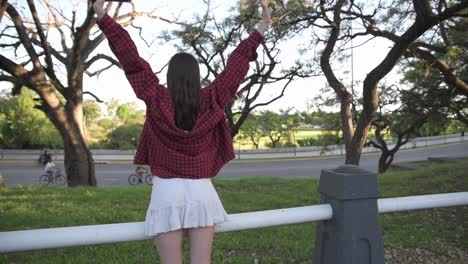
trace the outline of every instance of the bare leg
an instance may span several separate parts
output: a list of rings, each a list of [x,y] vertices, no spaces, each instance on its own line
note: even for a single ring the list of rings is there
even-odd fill
[[[182,242],[183,229],[177,230],[159,234],[155,237],[154,241],[159,253],[161,264],[183,264]]]
[[[214,236],[214,226],[207,226],[209,227],[189,228],[188,232],[190,244],[190,264],[210,264],[211,262],[212,245]]]

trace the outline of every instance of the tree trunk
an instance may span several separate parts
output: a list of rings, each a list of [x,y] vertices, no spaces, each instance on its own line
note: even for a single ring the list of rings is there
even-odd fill
[[[378,172],[381,173],[385,173],[392,164],[395,152],[389,151],[385,151],[383,149],[381,155],[379,159],[379,163]]]
[[[346,155],[345,164],[348,164],[359,165],[359,163],[362,152],[363,147],[370,127],[370,123],[363,129],[359,129],[361,130],[356,129],[350,145],[346,147]]]
[[[70,187],[79,186],[96,186],[97,184],[95,176],[94,160],[90,151],[87,145],[83,143],[81,144],[74,144],[69,140],[65,140],[64,144],[65,160],[65,169],[68,181]]]
[[[83,114],[76,114],[83,109],[75,106],[78,105],[70,99],[67,100],[66,105],[63,105],[55,92],[49,92],[53,89],[51,87],[38,89],[37,86],[34,90],[39,94],[42,100],[42,104],[39,108],[47,115],[59,132],[64,142],[64,149],[65,171],[68,180],[69,186],[96,186],[96,182],[93,158],[86,141],[84,133]]]
[[[67,177],[69,180],[69,186],[73,187],[76,186],[96,186],[97,182],[96,183],[95,173],[94,160],[90,151],[86,137],[85,126],[83,122],[83,116],[82,99],[81,97],[78,104],[77,104],[69,110],[69,115],[71,118],[74,129],[70,129],[66,131],[66,135],[64,138],[65,162],[65,166]],[[66,103],[68,105],[70,101]]]
[[[343,133],[344,141],[345,145],[346,153],[347,154],[352,152],[351,148],[352,144],[352,139],[354,135],[355,131],[354,130],[354,126],[352,118],[351,107],[350,107],[352,100],[352,96],[348,93],[344,93],[344,92],[340,94],[340,97],[341,105],[340,110],[341,124]],[[350,163],[346,162],[346,164],[356,164],[354,163]],[[337,131],[337,135],[339,135],[339,131]],[[348,160],[347,157],[346,160]],[[359,163],[359,158],[358,161]]]

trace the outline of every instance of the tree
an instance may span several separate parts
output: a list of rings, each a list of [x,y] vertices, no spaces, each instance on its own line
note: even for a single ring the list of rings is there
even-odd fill
[[[366,140],[372,121],[375,117],[379,99],[378,88],[379,82],[391,71],[406,52],[419,43],[416,41],[445,21],[465,16],[461,12],[468,7],[468,1],[455,1],[449,5],[446,1],[440,1],[434,2],[426,0],[403,1],[399,0],[374,3],[342,0],[328,2],[324,0],[314,4],[317,14],[306,13],[286,22],[291,26],[296,24],[296,30],[314,27],[319,44],[324,45],[318,62],[321,68],[340,103],[340,113],[346,149],[346,164],[359,164],[362,148]],[[366,75],[362,85],[362,105],[358,113],[354,113],[356,109],[352,90],[350,91],[338,76],[338,70],[331,65],[336,58],[343,60],[345,56],[345,49],[344,45],[354,39],[363,36],[368,37],[382,37],[391,39],[394,43],[382,61]],[[357,32],[353,24],[359,24]]]
[[[259,150],[260,139],[265,135],[261,125],[260,117],[254,114],[250,114],[248,118],[244,121],[244,123],[241,128],[241,135],[242,135],[241,139],[245,138],[249,139],[252,144],[254,144],[255,148]]]
[[[207,0],[207,11],[202,15],[195,17],[195,21],[189,25],[182,26],[180,29],[168,32],[163,36],[165,41],[181,40],[181,45],[177,46],[177,49],[193,51],[199,62],[206,67],[207,72],[203,79],[203,84],[208,84],[221,73],[225,66],[229,52],[243,39],[247,36],[247,32],[252,32],[257,24],[258,10],[258,0],[241,0],[231,11],[232,15],[222,20],[217,19]],[[304,78],[317,75],[308,64],[299,59],[291,66],[281,68],[280,44],[290,38],[289,30],[275,22],[266,37],[266,42],[262,44],[258,51],[260,53],[254,67],[253,72],[249,73],[237,93],[237,99],[229,106],[225,110],[232,138],[236,135],[250,113],[259,107],[268,105],[281,98],[292,81],[298,78]],[[279,1],[273,1],[269,4],[272,10],[273,21],[278,21],[287,16],[295,16],[291,11],[299,12],[300,7],[292,4],[284,8]],[[261,94],[265,92],[265,87],[276,84],[283,88],[280,93],[262,102],[259,98]]]
[[[451,120],[458,120],[457,113],[462,113],[464,109],[459,109],[458,106],[466,109],[467,105],[464,96],[457,93],[452,93],[443,77],[434,69],[428,71],[420,61],[412,61],[404,69],[405,74],[401,84],[409,86],[409,88],[403,90],[395,86],[386,87],[382,86],[379,92],[380,95],[378,117],[373,120],[372,125],[375,129],[375,137],[368,144],[380,149],[382,153],[379,159],[379,172],[385,172],[391,165],[396,152],[413,137],[424,135],[425,136],[437,135],[446,131]],[[382,133],[386,129],[395,139],[394,146],[390,149],[386,143]],[[384,109],[389,106],[400,106],[394,110]]]
[[[36,0],[27,0],[27,9],[31,15],[21,14],[17,11],[21,7],[2,1],[2,7],[6,7],[6,13],[10,21],[0,33],[1,40],[0,47],[11,49],[12,58],[7,58],[4,51],[0,57],[0,81],[5,81],[13,84],[13,95],[18,95],[23,87],[29,88],[38,95],[34,108],[43,111],[60,133],[64,143],[65,157],[65,167],[70,186],[85,185],[95,186],[96,182],[93,158],[86,140],[83,113],[83,95],[88,94],[101,101],[91,93],[83,90],[83,83],[84,75],[94,76],[99,74],[113,66],[120,66],[114,58],[104,54],[92,54],[105,38],[102,32],[96,30],[95,26],[96,22],[91,0],[88,1],[86,13],[80,24],[78,14],[74,10],[70,16],[45,0],[41,1],[47,14],[40,13],[36,8]],[[169,21],[149,13],[136,11],[134,5],[129,13],[121,14],[122,3],[118,3],[111,16],[124,26],[132,25],[136,17],[142,16]],[[108,65],[95,71],[91,72],[99,63],[105,61]],[[114,4],[110,3],[106,11],[110,12]],[[47,23],[40,20],[47,16]],[[53,38],[58,35],[59,42]],[[52,43],[61,43],[53,47]]]
[[[275,148],[280,141],[283,136],[286,131],[287,133],[286,126],[286,122],[284,118],[280,115],[271,111],[262,111],[260,117],[260,127],[268,137],[270,140],[272,148]]]
[[[92,100],[85,100],[83,103],[83,109],[86,122],[88,124],[97,120],[102,116],[102,111],[99,105],[96,101]]]
[[[393,162],[394,156],[399,149],[409,141],[409,139],[418,135],[419,129],[424,125],[431,114],[428,110],[420,105],[415,107],[412,103],[399,98],[411,99],[404,96],[404,91],[399,90],[396,86],[387,87],[383,86],[379,92],[380,96],[378,116],[371,122],[374,129],[374,137],[365,145],[370,145],[382,151],[378,163],[378,171],[382,173],[386,172]],[[390,150],[383,133],[391,134],[395,138],[394,145]],[[387,109],[398,105],[401,106],[392,111]]]
[[[0,96],[0,145],[4,148],[52,148],[61,147],[63,143],[58,132],[52,124],[43,113],[37,110],[30,111],[34,103],[34,96],[31,90],[24,90],[19,96],[13,97],[5,95]]]
[[[456,121],[468,127],[468,87],[467,83],[468,77],[468,53],[467,32],[468,28],[466,16],[468,11],[464,10],[465,18],[457,18],[442,22],[438,26],[438,30],[434,30],[432,36],[428,36],[418,41],[409,51],[405,53],[405,59],[401,63],[405,73],[403,81],[404,83],[413,87],[412,91],[414,91],[419,94],[436,93],[435,99],[442,105],[445,116],[439,123]]]
[[[453,93],[465,96],[465,100],[468,96],[468,44],[466,41],[468,28],[466,16],[468,14],[468,10],[464,10],[465,18],[458,18],[451,20],[441,22],[438,26],[438,30],[434,31],[432,36],[428,36],[422,39],[417,43],[411,45],[409,51],[405,53],[405,58],[408,59],[408,64],[418,65],[418,62],[423,65],[426,73],[430,73],[435,76],[446,84],[448,89]],[[398,40],[393,35],[392,38]]]
[[[313,114],[306,111],[303,111],[299,113],[300,116],[304,124],[308,126],[312,126],[313,124]]]
[[[286,146],[290,147],[291,146],[295,147],[296,145],[295,133],[300,125],[302,121],[301,115],[297,112],[292,114],[290,112],[295,108],[293,107],[286,109],[280,109],[280,114],[284,119],[284,124],[283,126],[287,133],[286,136]]]
[[[127,125],[123,125],[116,128],[108,134],[108,146],[114,149],[119,149],[124,150],[135,149],[138,144],[140,135],[143,129],[143,124],[129,124]]]
[[[139,110],[138,111],[137,106],[134,102],[132,103],[127,103],[119,105],[116,110],[116,116],[120,119],[123,124],[143,124],[145,119],[145,113],[143,110]]]

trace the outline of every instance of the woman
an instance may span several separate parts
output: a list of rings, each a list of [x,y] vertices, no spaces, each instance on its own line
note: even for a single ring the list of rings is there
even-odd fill
[[[147,62],[140,57],[135,46],[128,33],[103,11],[104,0],[97,0],[93,6],[98,18],[98,25],[107,37],[111,49],[119,61],[137,97],[145,102],[147,107],[147,115],[135,158],[134,164],[149,164],[153,176],[153,189],[146,217],[145,232],[148,236],[153,237],[162,263],[174,264],[181,263],[183,258],[182,247],[183,232],[188,233],[190,246],[190,260],[192,264],[210,263],[215,224],[226,221],[228,216],[210,179],[215,177],[223,165],[234,158],[232,141],[225,118],[224,109],[230,103],[248,71],[250,61],[254,61],[257,56],[256,49],[264,39],[263,35],[271,23],[268,0],[260,0],[263,11],[263,18],[258,28],[230,54],[225,70],[206,88],[201,89],[199,67],[195,58],[188,53],[178,53],[170,59],[167,75],[167,88],[163,87]]]

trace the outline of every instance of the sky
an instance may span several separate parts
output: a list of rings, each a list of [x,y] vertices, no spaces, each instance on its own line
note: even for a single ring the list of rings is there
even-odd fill
[[[139,106],[143,109],[145,105],[136,98],[122,71],[114,67],[95,78],[85,77],[85,91],[90,91],[106,102],[114,98],[119,99],[121,103],[137,101]],[[325,77],[321,76],[304,79],[299,79],[291,83],[282,98],[271,104],[258,109],[276,111],[293,107],[294,110],[303,111],[307,109],[307,102],[319,94],[321,88],[328,86]],[[196,12],[202,12],[206,9],[203,0],[189,0],[179,1],[167,0],[155,1],[133,0],[138,10],[145,11],[156,9],[156,14],[168,18],[178,17],[182,21],[190,20]],[[390,43],[384,40],[370,40],[364,45],[353,49],[354,81],[358,82],[364,80],[366,74],[382,60],[390,47]],[[140,56],[148,60],[154,70],[158,70],[164,65],[176,51],[172,44],[163,43],[156,41],[149,49],[138,36],[138,30],[128,29],[138,48]],[[286,42],[281,45],[280,61],[285,65],[289,65],[300,56],[297,48],[310,41],[310,36],[299,36]],[[143,28],[143,34],[146,39],[150,40],[155,38],[164,30],[174,29],[174,27],[164,22],[142,18],[135,20],[137,24]],[[219,0],[212,0],[213,13],[217,13],[215,17],[221,19],[229,14],[228,10],[235,1]],[[271,85],[263,89],[263,94],[259,97],[259,102],[267,101],[281,92],[282,85]],[[71,1],[60,1],[60,5],[68,12],[74,8],[79,11],[85,10],[86,0],[73,0]],[[112,54],[105,40],[95,53]],[[349,73],[339,76],[347,86],[351,84],[351,77]],[[346,62],[341,65],[334,65],[346,71],[351,69],[351,62]],[[397,82],[398,76],[394,70],[387,78],[391,82]],[[355,39],[355,47],[368,39]],[[165,71],[164,71],[157,76],[165,83]],[[0,88],[5,88],[11,86],[3,83]],[[89,96],[85,95],[85,99],[93,99]],[[313,52],[307,55],[312,59]],[[359,93],[362,89],[355,88]],[[201,67],[202,73],[205,68]]]

